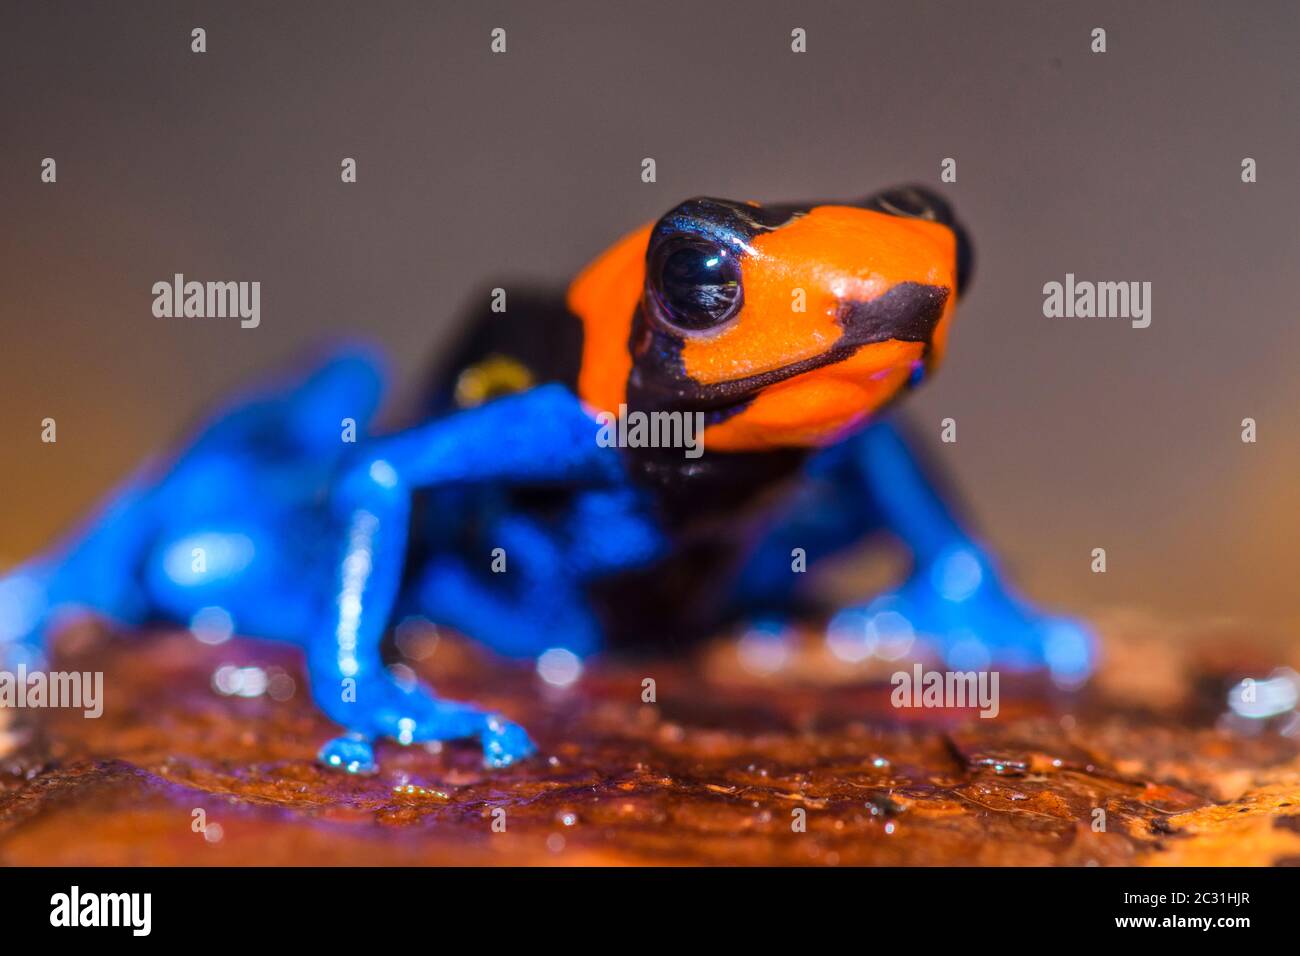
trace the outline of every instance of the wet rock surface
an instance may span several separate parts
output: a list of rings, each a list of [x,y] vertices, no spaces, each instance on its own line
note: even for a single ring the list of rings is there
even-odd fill
[[[1289,719],[1234,724],[1221,713],[1224,692],[1253,662],[1198,659],[1178,650],[1179,692],[1136,690],[1122,647],[1088,688],[1068,694],[1039,678],[1002,676],[1000,715],[985,721],[972,710],[899,710],[890,703],[889,665],[881,662],[849,678],[828,672],[813,650],[776,675],[747,673],[727,642],[697,657],[636,662],[596,661],[566,689],[545,685],[532,669],[487,659],[466,642],[447,635],[406,642],[406,664],[449,697],[491,705],[530,728],[540,755],[505,770],[486,770],[473,743],[379,748],[380,773],[358,778],[322,768],[314,754],[338,730],[311,706],[295,650],[240,638],[213,647],[177,631],[122,636],[83,626],[59,643],[58,669],[104,672],[105,711],[92,721],[78,711],[6,712],[0,737],[0,862],[13,865],[218,864],[572,864],[1027,865],[1293,864],[1300,860],[1300,749]],[[653,677],[656,701],[643,702],[644,679]]]

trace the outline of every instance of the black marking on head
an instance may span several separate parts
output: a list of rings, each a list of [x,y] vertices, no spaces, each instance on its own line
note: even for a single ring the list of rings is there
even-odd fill
[[[844,338],[860,345],[892,339],[929,344],[935,328],[942,316],[950,292],[946,287],[904,282],[893,287],[887,293],[869,301],[845,303],[837,320],[844,329]]]
[[[812,207],[792,204],[754,205],[707,197],[698,197],[679,204],[663,216],[653,228],[647,253],[649,260],[659,243],[666,239],[685,235],[712,240],[740,254],[748,252],[750,242],[759,235],[780,228]]]
[[[684,343],[682,338],[665,332],[648,321],[643,306],[639,304],[634,314],[629,337],[629,350],[633,359],[626,390],[629,407],[649,411],[677,407],[690,403],[699,385],[686,374],[682,352]]]

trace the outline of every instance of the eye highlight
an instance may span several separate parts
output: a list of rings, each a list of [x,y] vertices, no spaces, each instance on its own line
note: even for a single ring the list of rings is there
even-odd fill
[[[654,300],[659,318],[673,328],[688,333],[705,331],[724,324],[738,312],[742,298],[740,268],[735,253],[705,239],[697,237],[682,237],[664,242],[653,254],[648,272],[650,293]]]

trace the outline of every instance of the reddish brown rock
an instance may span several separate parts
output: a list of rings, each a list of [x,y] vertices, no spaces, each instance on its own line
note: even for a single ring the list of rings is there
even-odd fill
[[[1300,757],[1295,740],[1271,724],[1249,735],[1218,720],[1223,691],[1238,677],[1226,662],[1187,675],[1185,693],[1163,690],[1152,707],[1136,705],[1131,685],[1111,694],[1104,676],[1083,694],[1068,695],[1039,680],[1003,678],[1001,714],[989,721],[968,712],[895,710],[885,669],[822,680],[819,650],[774,678],[745,674],[726,643],[698,659],[596,664],[569,690],[546,687],[528,669],[486,660],[464,642],[444,637],[416,667],[446,695],[492,705],[528,726],[541,746],[540,756],[503,772],[484,770],[474,745],[380,749],[381,773],[359,779],[324,770],[313,761],[318,745],[338,731],[311,706],[294,651],[241,639],[214,648],[177,633],[109,637],[84,628],[61,645],[60,668],[105,672],[106,710],[98,721],[67,710],[17,715],[0,740],[0,862],[8,864],[488,864],[495,863],[1032,864],[1287,863],[1300,857]],[[212,675],[223,665],[260,668],[276,691],[248,699],[216,693]],[[657,703],[641,702],[644,677],[656,680]],[[493,831],[496,809],[505,810],[505,833]],[[1093,829],[1104,810],[1105,831]]]

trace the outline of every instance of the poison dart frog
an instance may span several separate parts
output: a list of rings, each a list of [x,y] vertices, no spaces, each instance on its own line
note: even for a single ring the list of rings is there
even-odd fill
[[[506,766],[535,752],[527,732],[503,716],[394,678],[380,650],[387,632],[408,614],[457,630],[509,657],[578,660],[605,647],[657,641],[674,645],[732,627],[774,628],[812,613],[800,572],[878,532],[887,532],[910,552],[912,572],[896,590],[821,616],[828,632],[870,654],[873,642],[914,634],[955,667],[1043,668],[1062,682],[1080,682],[1093,666],[1093,639],[1086,625],[1038,611],[1010,590],[990,556],[959,521],[885,409],[938,368],[972,264],[968,238],[943,199],[922,188],[902,186],[850,203],[780,204],[693,198],[622,239],[593,261],[562,295],[519,294],[476,320],[436,370],[423,416],[407,430],[380,434],[370,424],[382,397],[382,376],[370,352],[347,348],[292,384],[235,400],[163,468],[147,468],[108,501],[80,534],[0,579],[0,645],[8,660],[40,660],[50,626],[67,607],[89,608],[119,622],[221,620],[240,633],[301,646],[315,703],[347,733],[323,745],[321,762],[356,773],[376,770],[375,743],[478,738],[488,766]],[[664,441],[645,441],[645,429],[608,427],[636,416],[682,426]],[[694,451],[680,445],[700,426]]]

